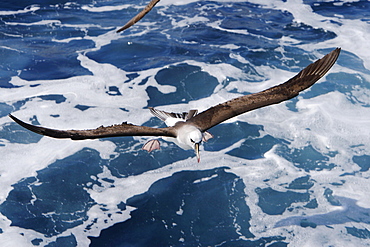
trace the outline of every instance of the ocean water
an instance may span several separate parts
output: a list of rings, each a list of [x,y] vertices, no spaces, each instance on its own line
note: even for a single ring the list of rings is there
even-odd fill
[[[145,6],[149,1],[126,0],[82,1],[47,0],[19,1],[0,2],[0,240],[1,246],[268,246],[370,246],[370,2],[366,1],[254,0],[248,2],[235,0],[203,1],[189,0],[177,1],[163,0],[141,21],[119,35],[115,31]],[[195,109],[202,111],[218,103],[239,96],[261,91],[285,81],[310,63],[337,47],[343,48],[338,61],[326,76],[298,97],[283,103],[256,110],[229,120],[211,129],[214,138],[203,144],[200,164],[192,151],[183,150],[173,144],[161,140],[161,149],[148,154],[140,148],[149,139],[142,137],[124,137],[82,141],[58,140],[34,134],[15,124],[7,115],[11,113],[25,121],[59,129],[85,129],[127,121],[135,124],[160,127],[165,126],[150,114],[148,107],[177,112]]]

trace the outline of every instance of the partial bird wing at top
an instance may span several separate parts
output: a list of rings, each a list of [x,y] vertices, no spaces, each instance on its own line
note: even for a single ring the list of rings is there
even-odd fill
[[[335,63],[340,53],[340,48],[337,48],[317,61],[309,65],[295,76],[284,83],[261,92],[236,98],[212,107],[188,120],[191,123],[198,127],[202,132],[226,120],[249,111],[270,105],[279,103],[297,96],[302,91],[308,88],[325,75]]]
[[[140,20],[156,5],[160,0],[152,0],[143,10],[129,21],[121,28],[116,31],[118,33],[127,29],[136,23]]]
[[[128,136],[161,136],[176,137],[176,132],[172,127],[162,128],[155,128],[143,126],[139,126],[131,124],[125,123],[105,127],[101,126],[101,127],[95,129],[85,130],[59,130],[36,126],[26,123],[11,115],[8,116],[14,120],[14,121],[23,127],[38,134],[39,134],[55,138],[69,138],[74,140],[91,139],[103,138],[107,137]]]

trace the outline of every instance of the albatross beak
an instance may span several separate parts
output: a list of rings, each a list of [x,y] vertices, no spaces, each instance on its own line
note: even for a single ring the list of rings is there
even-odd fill
[[[200,158],[199,147],[200,144],[199,143],[195,143],[195,152],[197,157],[198,163],[200,162]]]

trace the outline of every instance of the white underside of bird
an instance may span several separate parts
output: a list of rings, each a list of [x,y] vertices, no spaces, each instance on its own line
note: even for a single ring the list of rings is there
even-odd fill
[[[202,141],[206,141],[213,137],[209,132],[202,133],[197,127],[190,125],[183,125],[177,129],[177,138],[169,137],[161,137],[163,140],[174,143],[186,151],[191,149],[195,150],[196,155],[199,163],[200,162],[199,147]],[[165,124],[169,127],[175,126],[176,124],[180,124],[191,118],[197,114],[197,110],[192,110],[187,113],[170,113],[152,108],[149,108],[153,115],[165,122]],[[144,150],[150,152],[156,149],[160,149],[160,142],[156,139],[152,139],[147,142],[142,148]]]

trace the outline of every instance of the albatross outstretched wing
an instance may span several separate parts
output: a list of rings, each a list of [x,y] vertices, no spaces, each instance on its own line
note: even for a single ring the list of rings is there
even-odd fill
[[[284,83],[268,89],[261,92],[236,98],[210,108],[203,112],[195,116],[187,121],[198,127],[201,131],[205,131],[214,126],[224,121],[233,117],[252,110],[266,106],[279,103],[297,96],[302,91],[308,88],[325,75],[335,63],[340,53],[340,48],[337,48],[317,61],[309,65],[295,76]]]
[[[103,138],[107,137],[128,136],[161,136],[176,137],[176,132],[172,127],[162,128],[155,128],[143,126],[139,126],[131,124],[125,123],[105,127],[101,126],[101,127],[95,129],[85,130],[59,130],[36,126],[26,123],[13,116],[9,114],[9,117],[13,119],[17,123],[23,127],[38,134],[39,134],[55,138],[69,138],[74,140],[91,139]]]
[[[118,33],[127,29],[143,18],[160,0],[152,0],[144,9],[129,21],[121,28],[116,31]]]
[[[341,48],[337,48],[322,58],[309,65],[295,76],[286,82],[277,86],[268,89],[261,92],[236,98],[215,106],[197,115],[195,112],[189,113],[194,117],[187,119],[186,123],[194,125],[204,132],[210,128],[230,118],[255,109],[270,105],[279,103],[297,96],[302,91],[313,85],[317,81],[327,73],[337,60]],[[124,123],[105,127],[102,126],[96,129],[84,130],[56,130],[32,125],[24,122],[9,114],[13,120],[25,128],[36,133],[56,138],[70,138],[76,140],[87,139],[91,139],[120,136],[160,136],[177,137],[177,127],[155,128]]]

